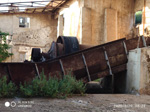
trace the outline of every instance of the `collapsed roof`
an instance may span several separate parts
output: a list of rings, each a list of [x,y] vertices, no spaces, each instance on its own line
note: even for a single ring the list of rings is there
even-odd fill
[[[4,0],[6,1],[0,1],[0,14],[6,14],[21,13],[49,13],[53,12],[52,13],[56,11],[57,9],[61,8],[62,4],[64,8],[64,5],[63,4],[68,1],[70,0],[10,0],[12,1],[8,0]]]

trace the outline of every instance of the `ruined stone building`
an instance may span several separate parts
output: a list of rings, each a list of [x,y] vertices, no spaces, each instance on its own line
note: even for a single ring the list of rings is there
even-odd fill
[[[10,50],[14,55],[5,61],[9,62],[22,62],[26,59],[30,59],[31,49],[36,47],[41,48],[43,52],[47,52],[49,50],[52,41],[56,40],[59,35],[70,36],[74,36],[78,38],[80,44],[97,45],[105,43],[111,41],[126,37],[127,38],[132,38],[137,35],[148,35],[148,33],[150,26],[149,27],[150,21],[149,23],[150,0],[66,0],[60,4],[59,8],[55,7],[54,10],[47,12],[44,10],[37,9],[37,14],[32,8],[32,13],[27,10],[25,11],[26,13],[19,11],[18,7],[14,6],[13,8],[9,8],[8,12],[1,12],[0,17],[0,30],[4,32],[8,32],[10,35],[9,40],[11,48]],[[137,11],[138,12],[140,11],[142,15],[141,20],[137,25],[135,20]],[[48,5],[44,6],[47,7]]]

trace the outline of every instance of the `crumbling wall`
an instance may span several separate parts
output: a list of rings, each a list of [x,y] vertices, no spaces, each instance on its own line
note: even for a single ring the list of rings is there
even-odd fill
[[[135,0],[135,6],[134,10],[135,12],[141,10],[143,10],[144,4],[144,0]],[[147,1],[148,1],[149,0],[147,0]]]
[[[71,0],[73,1],[72,3],[77,1],[79,4],[80,11],[79,12],[79,19],[77,23],[78,24],[77,31],[77,35],[73,35],[73,36],[77,36],[80,43],[84,44],[93,45],[97,45],[114,40],[126,37],[130,38],[133,37],[134,14],[134,10],[135,0]],[[67,20],[70,16],[70,21],[76,20],[75,19],[75,17],[71,17],[68,13],[68,17],[64,18],[65,19]],[[71,29],[74,29],[72,25],[67,31],[74,31]],[[64,36],[72,36],[72,35],[68,33],[68,34]],[[64,14],[60,11],[59,15],[60,15]],[[110,8],[109,12],[105,11]],[[69,13],[73,13],[70,9],[69,12]],[[71,6],[72,5],[68,3],[67,5]],[[59,21],[59,23],[63,23],[61,22]]]
[[[140,80],[141,78],[140,84],[141,89],[140,87],[140,93],[145,94],[149,94],[150,96],[150,52],[149,48],[143,48],[145,49],[141,49],[141,75]]]
[[[134,18],[134,0],[84,0],[84,4],[83,7],[90,8],[91,10],[91,16],[91,21],[88,22],[91,22],[92,31],[91,40],[92,38],[91,44],[95,45],[104,43],[105,41],[106,43],[104,36],[105,38],[104,28],[105,23],[104,25],[105,18],[104,20],[105,13],[105,9],[111,9],[116,10],[117,13],[117,39],[125,37],[132,36],[133,32],[132,30],[133,26]],[[89,35],[85,33],[86,34],[81,37],[83,38],[90,38],[90,36]],[[84,22],[82,22],[83,26],[83,27],[86,26],[85,24],[84,26]],[[85,14],[81,14],[84,16],[81,18],[87,18],[83,15]],[[90,19],[86,19],[86,20],[90,20]],[[115,32],[111,32],[109,33],[113,33]],[[115,38],[116,40],[116,37],[114,37]],[[83,29],[85,28],[81,28]]]
[[[12,34],[12,42],[10,43],[12,47],[10,50],[14,55],[6,61],[10,61],[17,62],[24,61],[24,59],[29,59],[30,57],[32,48],[37,47],[42,49],[42,51],[47,52],[50,47],[52,41],[56,40],[57,38],[57,20],[53,19],[50,14],[11,14],[7,15],[0,15],[0,22],[1,20],[0,26],[0,30],[4,32],[8,32],[11,36]],[[23,28],[19,27],[19,17],[29,17],[30,19],[30,27],[28,28]]]

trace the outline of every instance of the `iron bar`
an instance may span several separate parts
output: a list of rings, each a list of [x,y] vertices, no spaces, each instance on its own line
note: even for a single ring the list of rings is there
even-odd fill
[[[61,68],[62,74],[64,77],[65,73],[65,72],[62,61],[60,58],[59,61]]]
[[[35,68],[37,76],[40,78],[40,76],[38,68],[36,63],[34,64],[35,66]]]
[[[144,47],[147,47],[145,38],[146,37],[142,36],[142,39]]]
[[[107,61],[107,65],[108,65],[110,75],[113,75],[111,68],[111,67],[108,57],[107,52],[105,48],[106,47],[103,47],[104,51],[105,59]]]
[[[82,52],[82,56],[85,67],[88,77],[89,83],[91,80],[91,79],[90,75],[86,61],[84,54]]]
[[[123,44],[125,51],[126,55],[128,55],[128,52],[127,47],[125,42],[123,40]]]

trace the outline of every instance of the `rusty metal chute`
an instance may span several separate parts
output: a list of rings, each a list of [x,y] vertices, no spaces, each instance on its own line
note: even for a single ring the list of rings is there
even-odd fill
[[[138,37],[127,40],[124,38],[125,39],[121,39],[111,42],[86,49],[78,51],[73,52],[70,54],[66,53],[66,55],[64,51],[61,50],[64,50],[64,46],[62,42],[56,43],[54,44],[57,46],[57,54],[60,54],[58,51],[61,51],[61,55],[56,55],[56,57],[54,58],[49,58],[45,60],[47,61],[41,62],[36,62],[38,63],[33,62],[27,63],[0,63],[0,72],[1,76],[6,75],[7,75],[9,81],[10,80],[11,80],[18,85],[18,84],[22,83],[26,81],[31,81],[35,76],[40,77],[40,74],[43,70],[47,78],[50,76],[57,76],[58,78],[62,78],[67,72],[71,70],[73,75],[75,76],[77,80],[81,80],[81,79],[86,83],[90,81],[92,81],[98,78],[100,78],[111,75],[113,76],[115,74],[126,70],[126,66],[128,59],[127,57],[128,51],[137,48],[138,44],[140,48],[145,46],[145,43],[148,47],[150,44],[150,38],[146,38],[146,41],[141,40]]]

